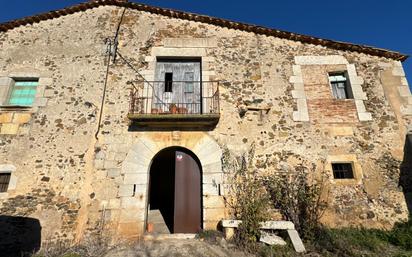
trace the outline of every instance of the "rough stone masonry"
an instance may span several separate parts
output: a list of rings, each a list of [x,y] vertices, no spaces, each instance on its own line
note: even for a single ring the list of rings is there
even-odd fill
[[[144,231],[147,212],[149,171],[152,158],[165,147],[178,146],[188,149],[199,158],[202,172],[202,223],[204,229],[216,229],[219,221],[229,217],[224,200],[225,176],[221,160],[224,148],[238,155],[247,151],[254,142],[257,146],[254,167],[263,174],[294,170],[299,165],[307,167],[315,174],[325,171],[328,175],[329,206],[323,218],[324,223],[333,227],[357,225],[386,228],[408,217],[406,194],[400,186],[400,169],[408,156],[404,156],[405,138],[412,125],[412,99],[401,62],[392,58],[370,54],[361,51],[341,50],[321,45],[230,28],[216,24],[169,16],[137,8],[126,8],[119,35],[119,50],[147,80],[153,81],[157,57],[200,57],[203,81],[220,81],[220,121],[213,130],[197,131],[175,130],[171,131],[131,130],[128,116],[131,82],[141,79],[122,60],[110,65],[106,96],[102,110],[101,105],[107,62],[105,39],[113,37],[124,7],[113,4],[96,5],[92,8],[84,8],[58,17],[42,18],[37,22],[11,28],[0,33],[0,173],[10,173],[11,177],[7,192],[0,193],[0,215],[31,217],[40,220],[42,240],[79,240],[86,233],[93,233],[103,229],[116,238],[138,239]],[[10,80],[38,78],[38,85],[33,105],[29,108],[9,107],[7,103]],[[347,74],[353,95],[351,99],[337,99],[332,95],[328,74],[343,71]],[[354,178],[341,180],[333,178],[332,163],[349,162],[353,165]],[[99,136],[95,138],[100,113],[102,117]]]

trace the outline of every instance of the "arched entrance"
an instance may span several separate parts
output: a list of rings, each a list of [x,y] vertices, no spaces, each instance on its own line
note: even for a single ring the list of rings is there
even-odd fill
[[[170,147],[160,151],[154,156],[150,168],[149,189],[148,208],[147,225],[152,227],[154,233],[196,233],[200,231],[202,227],[202,195],[201,184],[202,186],[201,166],[197,157],[190,151],[181,147]]]

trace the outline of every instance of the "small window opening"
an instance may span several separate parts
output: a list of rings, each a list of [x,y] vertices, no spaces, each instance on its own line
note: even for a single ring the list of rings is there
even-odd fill
[[[330,73],[329,76],[329,80],[332,88],[332,92],[333,94],[336,99],[352,99],[353,97],[352,91],[351,89],[349,80],[346,72],[341,72],[337,73]]]
[[[353,179],[354,177],[352,165],[352,163],[332,163],[332,165],[333,175],[335,179]]]
[[[23,80],[15,80],[10,96],[9,101],[9,105],[18,106],[30,106],[33,104],[35,97],[36,93],[36,89],[38,85],[38,79],[25,79]]]
[[[9,185],[11,174],[12,173],[0,173],[0,192],[7,192],[8,187]]]
[[[173,78],[173,73],[171,72],[166,72],[165,75],[165,92],[172,92]]]

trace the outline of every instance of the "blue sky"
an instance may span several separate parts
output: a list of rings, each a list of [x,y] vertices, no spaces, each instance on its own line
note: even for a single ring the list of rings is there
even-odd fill
[[[374,0],[347,0],[343,1],[319,0],[272,1],[266,0],[209,0],[205,1],[195,0],[141,0],[137,2],[158,6],[224,18],[278,29],[330,39],[368,45],[398,51],[408,55],[412,55],[412,1],[406,0],[378,1]],[[2,22],[68,6],[85,1],[79,0],[15,0],[11,1],[4,1],[0,10],[0,22]],[[412,85],[412,57],[403,63],[408,79]]]

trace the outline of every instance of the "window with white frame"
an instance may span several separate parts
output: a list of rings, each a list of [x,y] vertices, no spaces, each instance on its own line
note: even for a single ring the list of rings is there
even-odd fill
[[[338,72],[334,73],[329,73],[329,80],[331,87],[333,96],[337,99],[352,99],[353,97],[352,89],[351,88],[347,73],[345,72]]]

